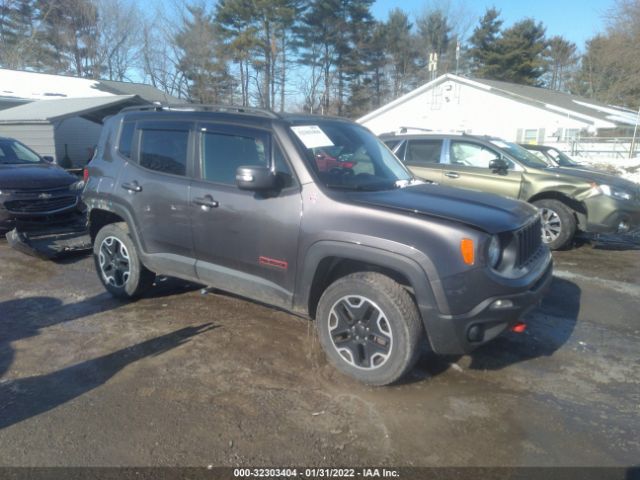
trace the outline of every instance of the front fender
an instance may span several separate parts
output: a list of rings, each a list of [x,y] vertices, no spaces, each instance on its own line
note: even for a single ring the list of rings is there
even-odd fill
[[[432,282],[424,268],[415,260],[396,251],[390,251],[360,244],[341,241],[327,241],[317,241],[308,248],[298,275],[294,297],[293,310],[304,315],[309,315],[309,303],[315,275],[322,260],[331,257],[368,263],[397,272],[407,278],[411,285],[420,312],[424,315],[433,312],[436,316],[438,307],[433,286],[440,287],[439,282]],[[415,254],[416,250],[406,247]],[[427,323],[423,321],[427,330]]]

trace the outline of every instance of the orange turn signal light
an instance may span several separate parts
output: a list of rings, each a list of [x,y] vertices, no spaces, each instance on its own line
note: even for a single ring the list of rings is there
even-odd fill
[[[473,265],[475,260],[475,251],[473,239],[463,238],[460,243],[460,249],[463,260],[465,264],[469,265]]]

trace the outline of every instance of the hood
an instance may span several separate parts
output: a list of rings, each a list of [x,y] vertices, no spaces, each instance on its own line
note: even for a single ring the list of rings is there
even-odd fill
[[[420,184],[392,190],[368,192],[346,193],[352,202],[382,208],[405,211],[464,223],[491,234],[514,230],[528,222],[537,211],[535,207],[523,202],[506,198],[491,194],[431,184]]]
[[[14,190],[15,189],[30,189],[34,190],[47,189],[51,189],[68,186],[79,179],[58,166],[43,162],[42,163],[24,164],[4,164],[0,163],[0,189]]]
[[[631,181],[599,170],[575,167],[559,167],[551,169],[551,170],[556,173],[579,178],[589,183],[594,182],[598,184],[604,184],[626,189],[632,191],[637,191],[640,187],[639,185]]]

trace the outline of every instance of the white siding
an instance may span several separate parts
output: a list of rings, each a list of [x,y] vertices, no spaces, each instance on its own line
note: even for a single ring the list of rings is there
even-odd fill
[[[448,81],[431,88],[386,111],[362,123],[377,134],[394,131],[404,126],[424,128],[440,131],[461,131],[481,135],[493,135],[513,141],[518,140],[518,130],[544,130],[544,141],[553,140],[553,134],[561,128],[587,128],[591,122],[572,119],[562,114],[548,111],[477,88],[452,81]]]
[[[67,146],[68,155],[74,167],[81,167],[85,165],[89,159],[89,149],[97,145],[102,126],[79,117],[74,117],[60,121],[55,124],[55,131],[56,157],[58,162],[64,158],[65,152],[65,143]]]
[[[42,156],[55,156],[56,154],[54,142],[52,125],[48,124],[0,124],[0,136],[15,138],[29,147]]]

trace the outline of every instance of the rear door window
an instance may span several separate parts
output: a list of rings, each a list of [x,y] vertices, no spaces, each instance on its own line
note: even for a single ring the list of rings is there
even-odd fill
[[[405,159],[405,164],[409,166],[427,167],[440,163],[441,154],[443,141],[438,139],[434,139],[432,140],[409,140],[406,148]]]
[[[127,158],[131,158],[131,154],[134,132],[135,126],[135,122],[127,122],[123,123],[119,139],[118,150],[121,155]]]
[[[139,126],[140,134],[139,165],[154,171],[174,175],[185,176],[187,172],[187,164],[188,144],[190,124],[186,122],[150,122]]]

